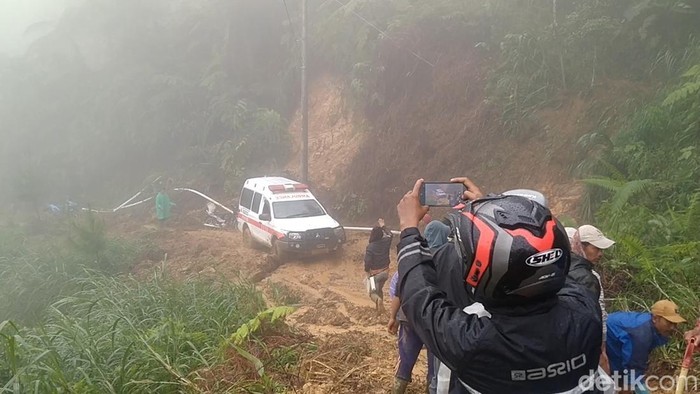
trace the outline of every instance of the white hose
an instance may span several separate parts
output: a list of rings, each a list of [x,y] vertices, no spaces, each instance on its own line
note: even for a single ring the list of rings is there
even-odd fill
[[[198,191],[192,189],[186,188],[175,188],[172,190],[179,191],[188,191],[198,195],[206,199],[227,211],[232,214],[236,213],[234,211],[213,199]]]
[[[367,232],[371,232],[372,228],[373,227],[349,227],[343,226],[344,229],[350,231],[356,231]],[[399,235],[401,233],[400,232],[395,230],[391,230],[391,233],[395,235]]]

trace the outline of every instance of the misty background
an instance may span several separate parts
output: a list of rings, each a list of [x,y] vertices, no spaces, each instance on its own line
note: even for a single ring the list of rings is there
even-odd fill
[[[221,191],[237,185],[247,169],[279,163],[261,158],[263,153],[285,161],[286,117],[298,95],[289,90],[298,77],[292,73],[297,56],[290,56],[289,50],[296,46],[284,5],[253,1],[94,1],[2,1],[3,53],[0,57],[0,111],[2,144],[0,174],[3,183],[12,187],[3,189],[2,200],[18,200],[35,207],[69,197],[83,204],[140,187],[147,178],[164,173],[176,179],[199,180],[196,185]]]
[[[56,22],[68,4],[77,4],[78,0],[1,0],[0,5],[0,53],[12,56],[21,55],[29,44],[40,35]]]

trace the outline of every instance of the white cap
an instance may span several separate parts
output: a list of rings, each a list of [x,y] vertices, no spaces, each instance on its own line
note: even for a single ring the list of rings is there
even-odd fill
[[[565,230],[569,239],[570,243],[573,243],[573,239],[577,229],[573,227],[565,227]]]
[[[578,228],[579,236],[581,242],[589,243],[600,249],[606,249],[610,247],[615,244],[615,241],[609,239],[597,228],[591,225],[584,225]]]

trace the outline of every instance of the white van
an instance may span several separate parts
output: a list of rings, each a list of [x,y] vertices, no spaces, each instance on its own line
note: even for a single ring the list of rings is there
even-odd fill
[[[343,227],[332,218],[304,184],[282,177],[258,177],[246,179],[241,192],[237,220],[237,228],[242,232],[244,243],[251,247],[257,243],[270,247],[274,257],[280,260],[291,253],[310,254],[318,252],[338,250],[346,239]]]

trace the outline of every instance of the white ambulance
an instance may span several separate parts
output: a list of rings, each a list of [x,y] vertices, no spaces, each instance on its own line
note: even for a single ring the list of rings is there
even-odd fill
[[[346,239],[343,227],[332,218],[304,184],[282,177],[259,177],[246,179],[241,192],[237,220],[237,228],[241,231],[244,242],[250,247],[260,244],[269,247],[276,259],[281,260],[292,253],[305,254],[313,254],[326,251],[330,252],[338,250]]]

